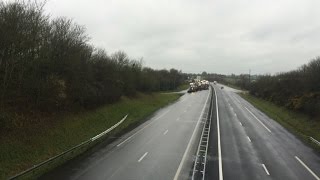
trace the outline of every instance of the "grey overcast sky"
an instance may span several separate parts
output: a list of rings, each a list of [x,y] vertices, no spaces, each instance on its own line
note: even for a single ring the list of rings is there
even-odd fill
[[[131,57],[136,58],[143,57],[146,66],[158,69],[167,68],[175,68],[186,72],[199,73],[203,71],[226,74],[237,73],[235,74],[248,73],[249,68],[255,74],[274,73],[292,70],[320,55],[320,0],[48,0],[45,11],[53,17],[62,16],[71,18],[77,23],[86,27],[88,34],[91,38],[91,43],[97,47],[103,48],[109,53],[119,50],[123,50]]]

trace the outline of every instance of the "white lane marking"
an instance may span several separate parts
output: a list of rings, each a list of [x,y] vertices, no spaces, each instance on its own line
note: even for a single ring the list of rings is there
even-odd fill
[[[217,121],[217,125],[218,141],[218,148],[219,164],[219,180],[223,180],[223,176],[222,163],[221,147],[220,132],[219,117],[218,102],[217,96],[215,88],[214,88],[216,100],[216,105]]]
[[[247,136],[249,142],[251,142],[251,141],[250,137]]]
[[[203,114],[207,103],[210,95],[210,92],[209,92],[206,100],[203,107],[197,123],[195,127],[191,137],[188,144],[181,161],[174,177],[174,180],[178,180],[180,173],[182,169],[183,165],[185,161],[190,148],[193,140],[195,136],[196,132],[197,131]]]
[[[123,141],[116,146],[118,147],[130,140],[130,139],[136,135],[149,126],[155,122],[169,112],[171,110],[169,110],[165,112],[153,121],[148,124],[141,129],[139,130],[135,133]]]
[[[168,133],[168,130],[167,130],[162,134],[165,135]]]
[[[301,164],[311,173],[316,180],[320,180],[320,178],[306,165],[301,159],[296,156],[295,157],[300,163]]]
[[[257,121],[266,129],[271,133],[271,130],[263,123],[250,111],[246,106],[245,108]]]
[[[238,114],[234,113],[235,116],[238,116],[236,115]]]
[[[144,155],[137,161],[140,162],[145,158],[145,157],[148,153],[147,151],[145,154],[144,152]]]
[[[270,175],[269,172],[266,167],[265,164],[262,164],[263,167],[267,175]]]
[[[237,99],[239,98],[237,98],[234,96],[233,96],[236,101],[240,104],[242,103]]]
[[[243,126],[241,122],[238,123],[242,126]]]
[[[162,117],[167,114],[170,110],[169,110],[165,112],[155,119],[156,120],[160,119]]]
[[[178,121],[180,120],[180,117],[179,117],[175,120]]]

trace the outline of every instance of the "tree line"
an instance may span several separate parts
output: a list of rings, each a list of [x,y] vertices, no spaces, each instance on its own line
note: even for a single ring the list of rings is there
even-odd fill
[[[117,101],[122,96],[133,96],[138,92],[148,92],[172,90],[181,84],[185,78],[181,71],[175,69],[165,70],[157,70],[143,66],[142,59],[138,59],[130,58],[124,51],[118,51],[108,55],[105,50],[97,48],[90,44],[88,35],[86,34],[85,27],[78,25],[71,20],[63,17],[59,17],[54,19],[44,13],[44,4],[33,2],[16,1],[14,2],[0,2],[0,105],[1,109],[10,107],[30,110],[49,111],[57,111],[68,108],[75,108],[82,107],[87,108]]]
[[[284,106],[288,108],[293,110],[302,112],[309,115],[313,117],[320,117],[320,56],[308,62],[310,63],[303,65],[297,69],[289,72],[281,73],[274,75],[267,75],[259,76],[257,80],[251,83],[249,90],[252,95],[271,101],[279,105]]]
[[[287,72],[280,73],[273,75],[268,74],[264,75],[253,75],[248,74],[234,75],[224,76],[224,83],[234,85],[242,89],[248,90],[250,94],[263,99],[270,101],[274,103],[292,110],[304,113],[313,117],[318,117],[319,121],[320,113],[320,57],[316,57],[318,58],[313,59],[308,63],[294,70]]]

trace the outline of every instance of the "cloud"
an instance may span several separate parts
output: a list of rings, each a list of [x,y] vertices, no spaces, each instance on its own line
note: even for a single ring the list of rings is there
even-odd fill
[[[71,18],[79,24],[86,26],[88,33],[91,37],[91,43],[99,47],[105,48],[107,52],[112,52],[120,49],[125,51],[131,56],[136,58],[143,57],[146,65],[158,69],[171,67],[185,71],[198,73],[203,71],[230,74],[231,73],[247,73],[250,68],[253,73],[273,73],[291,70],[307,62],[311,59],[319,55],[320,25],[320,12],[317,8],[320,4],[318,0],[213,0],[163,0],[159,1],[151,0],[50,0],[47,4],[46,9],[53,17],[64,16]]]

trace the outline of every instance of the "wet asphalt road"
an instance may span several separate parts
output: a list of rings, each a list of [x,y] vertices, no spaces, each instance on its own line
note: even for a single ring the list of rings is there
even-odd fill
[[[155,179],[163,180],[170,179],[190,179],[194,159],[203,124],[203,120],[209,112],[208,106],[210,101],[209,90],[184,95],[176,102],[156,112],[154,116],[137,128],[111,143],[96,148],[94,152],[90,151],[41,177],[41,179],[106,179],[117,180],[128,179],[132,180]],[[234,89],[226,87],[220,90],[221,85],[214,85],[217,97],[217,104],[213,95],[214,104],[208,151],[206,171],[206,179],[245,180],[253,179],[306,180],[319,180],[320,172],[320,155],[307,146],[276,122],[265,115],[239,96]],[[221,131],[218,137],[218,125]],[[217,153],[220,146],[221,154]],[[218,105],[218,119],[216,105]],[[220,145],[218,139],[220,135]]]
[[[228,180],[268,179],[285,180],[315,180],[319,179],[320,173],[320,155],[301,142],[299,139],[289,132],[276,122],[254,107],[238,95],[235,90],[227,87],[220,89],[221,85],[215,85],[218,99],[221,143],[222,171],[223,179]],[[216,132],[212,132],[210,144],[211,150],[209,153],[208,179],[219,179],[218,175],[219,171],[214,168],[218,166],[218,161],[219,157],[216,152],[217,137]],[[213,123],[213,129],[216,128],[216,123]],[[209,173],[211,171],[216,173]]]
[[[94,152],[87,153],[44,175],[39,179],[67,179],[114,180],[130,179],[131,180],[156,179],[162,180],[167,179],[188,179],[192,165],[198,141],[199,131],[203,125],[201,115],[206,113],[208,104],[210,100],[210,90],[206,90],[195,93],[183,95],[177,102],[157,111],[153,117],[135,129],[108,145],[99,148]]]

